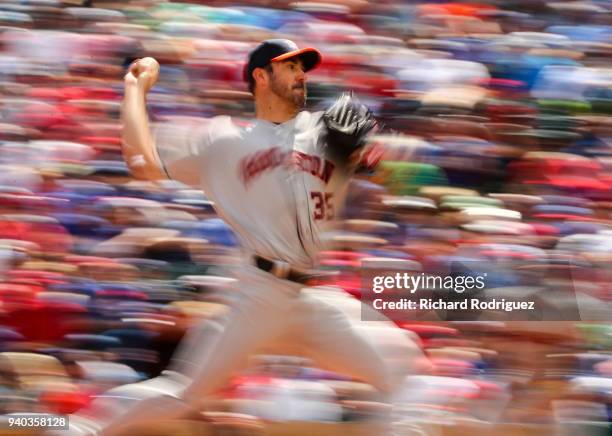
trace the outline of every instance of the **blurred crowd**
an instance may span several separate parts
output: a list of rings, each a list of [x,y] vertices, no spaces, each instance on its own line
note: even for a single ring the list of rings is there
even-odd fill
[[[309,107],[320,110],[342,91],[352,88],[386,126],[372,140],[383,150],[380,167],[353,180],[341,227],[329,237],[329,249],[322,253],[320,265],[331,273],[321,284],[335,284],[358,298],[363,290],[360,278],[362,259],[383,258],[421,270],[466,259],[490,267],[489,291],[506,297],[535,295],[558,299],[557,289],[571,286],[582,310],[576,319],[564,322],[515,322],[506,314],[485,322],[430,320],[397,324],[417,336],[431,363],[427,373],[408,378],[399,417],[408,432],[414,423],[489,425],[532,425],[540,432],[576,423],[605,431],[612,418],[612,326],[610,321],[612,240],[612,6],[609,1],[483,0],[477,3],[405,0],[352,0],[293,2],[283,0],[225,1],[2,0],[0,8],[0,412],[74,412],[111,387],[153,377],[164,368],[186,327],[225,311],[237,282],[231,277],[241,249],[202,191],[173,181],[154,183],[133,181],[121,157],[119,116],[125,68],[135,59],[153,55],[161,64],[160,80],[148,96],[151,120],[181,127],[220,114],[251,118],[254,108],[241,72],[248,51],[264,38],[281,37],[321,50],[324,63],[308,76]],[[275,420],[361,421],[378,411],[372,390],[357,381],[314,368],[310,362],[286,356],[259,355],[248,372],[234,379],[223,394],[227,410]]]

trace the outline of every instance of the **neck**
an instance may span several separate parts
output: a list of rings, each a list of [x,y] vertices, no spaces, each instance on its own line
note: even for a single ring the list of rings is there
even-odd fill
[[[268,94],[255,98],[255,114],[256,118],[274,123],[283,123],[295,117],[299,113],[299,108],[291,102],[280,98],[274,94]]]

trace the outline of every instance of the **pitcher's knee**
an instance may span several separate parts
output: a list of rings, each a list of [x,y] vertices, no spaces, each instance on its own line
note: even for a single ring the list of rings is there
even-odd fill
[[[427,360],[423,352],[417,342],[407,333],[394,328],[393,334],[387,338],[391,340],[381,349],[379,357],[381,361],[379,367],[378,380],[372,384],[384,394],[392,394],[398,391],[402,386],[407,376],[422,372],[423,360]]]

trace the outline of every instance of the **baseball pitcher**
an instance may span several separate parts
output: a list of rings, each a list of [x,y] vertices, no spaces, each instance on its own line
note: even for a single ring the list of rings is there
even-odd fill
[[[243,75],[255,99],[255,118],[247,121],[218,116],[182,135],[176,135],[176,129],[151,129],[146,110],[146,96],[158,78],[159,64],[152,58],[139,59],[131,65],[125,77],[125,93],[123,105],[123,155],[134,177],[148,180],[169,178],[200,187],[214,203],[217,213],[231,226],[242,242],[244,253],[238,302],[223,319],[207,322],[187,335],[168,371],[156,379],[110,391],[107,396],[123,403],[118,418],[91,431],[119,435],[130,425],[180,417],[200,408],[204,398],[223,386],[229,376],[246,365],[248,357],[259,348],[271,344],[298,346],[321,366],[369,383],[390,399],[421,352],[408,335],[388,322],[364,323],[359,320],[359,303],[332,289],[304,290],[309,269],[315,264],[323,233],[338,214],[350,178],[364,156],[366,135],[376,127],[376,122],[369,110],[350,94],[343,94],[327,111],[314,113],[303,110],[307,95],[306,74],[321,62],[321,54],[314,48],[299,48],[290,40],[275,39],[262,42],[250,53]]]

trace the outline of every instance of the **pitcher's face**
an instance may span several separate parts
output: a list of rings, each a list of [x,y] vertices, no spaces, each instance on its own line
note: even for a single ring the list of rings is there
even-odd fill
[[[282,99],[290,102],[298,108],[304,107],[307,95],[306,88],[306,78],[301,60],[295,58],[284,61],[272,63],[272,73],[269,74],[270,80],[270,90],[276,95]]]

